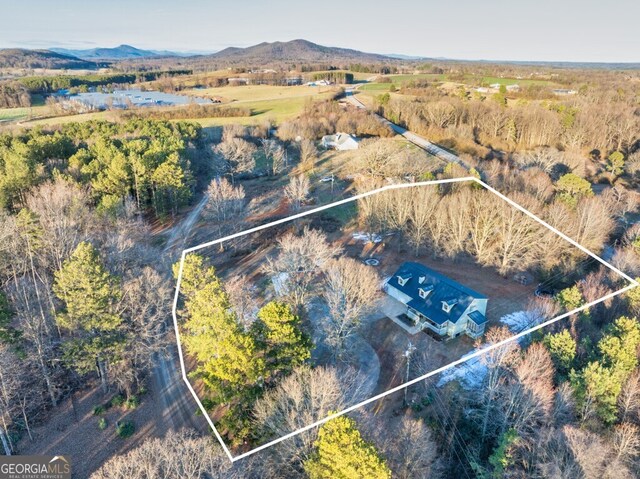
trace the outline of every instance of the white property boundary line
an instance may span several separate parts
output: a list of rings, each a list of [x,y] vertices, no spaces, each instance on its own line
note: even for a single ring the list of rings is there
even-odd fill
[[[501,193],[475,177],[459,178],[390,185],[284,218],[183,250],[181,256],[172,312],[183,379],[228,457],[233,462],[239,460],[352,411],[365,405],[475,358],[570,316],[628,291],[640,285],[637,281],[592,252]],[[476,182],[531,218],[552,231],[568,242],[622,277],[630,283],[628,286],[544,322],[497,343],[489,345],[453,362],[347,408],[239,455],[233,456],[220,435],[208,413],[202,404],[188,378],[182,350],[177,314],[177,306],[186,254],[236,238],[282,224],[338,206],[342,205],[389,190],[422,186],[464,182],[468,181]]]

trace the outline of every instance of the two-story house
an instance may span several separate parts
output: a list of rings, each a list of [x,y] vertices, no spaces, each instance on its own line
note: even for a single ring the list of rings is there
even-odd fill
[[[420,329],[428,328],[441,336],[455,337],[463,333],[473,338],[478,338],[484,333],[486,322],[487,297],[421,264],[412,262],[405,262],[385,284],[384,288],[387,294],[406,305],[406,315],[413,320]]]

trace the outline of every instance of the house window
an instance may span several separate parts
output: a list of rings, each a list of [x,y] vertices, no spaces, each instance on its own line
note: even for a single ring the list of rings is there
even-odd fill
[[[399,285],[402,286],[403,286],[408,282],[411,277],[411,275],[403,276],[398,275],[397,277]]]
[[[477,333],[481,331],[481,327],[478,325],[473,321],[469,320],[467,323],[467,329],[472,332],[475,333]]]
[[[455,299],[452,300],[442,301],[442,308],[445,312],[449,313],[452,309],[457,303],[458,301]]]
[[[418,291],[419,291],[419,295],[422,299],[426,299],[429,295],[433,289],[434,288],[424,288],[420,287]]]

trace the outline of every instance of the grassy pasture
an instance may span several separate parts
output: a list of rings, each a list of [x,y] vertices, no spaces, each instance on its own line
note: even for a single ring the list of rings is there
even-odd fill
[[[391,86],[394,85],[397,89],[398,85],[391,83],[377,83],[373,82],[371,83],[367,83],[360,86],[359,90],[367,91],[384,92],[390,91]]]
[[[272,120],[278,123],[296,117],[302,110],[307,102],[331,98],[335,92],[334,88],[321,87],[291,86],[249,85],[245,86],[230,86],[189,91],[188,92],[211,98],[220,98],[225,106],[250,108],[253,114],[249,117],[221,118],[208,118],[195,120],[205,126],[213,126],[234,123],[253,124],[268,120]]]
[[[0,109],[0,122],[6,122],[21,121],[27,119],[32,116],[33,117],[44,115],[49,108],[43,105],[41,106],[26,107],[12,108],[6,108]]]

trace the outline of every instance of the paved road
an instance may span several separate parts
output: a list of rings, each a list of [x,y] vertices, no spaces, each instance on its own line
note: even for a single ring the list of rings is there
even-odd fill
[[[433,155],[447,162],[455,162],[467,169],[471,168],[457,156],[450,152],[422,137],[402,127],[391,122],[378,114],[373,113],[382,123],[387,125],[398,134],[403,136],[409,141]],[[346,98],[349,103],[360,109],[366,109],[366,106],[354,94],[354,89],[348,89],[346,92]]]

